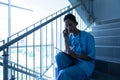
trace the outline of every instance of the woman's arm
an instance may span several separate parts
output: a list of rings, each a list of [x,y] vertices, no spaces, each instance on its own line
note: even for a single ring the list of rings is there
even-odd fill
[[[67,54],[70,50],[68,43],[68,37],[69,33],[67,29],[66,28],[63,32],[64,39],[66,52]]]
[[[78,58],[89,61],[90,60],[92,59],[89,57],[89,56],[81,54],[76,54],[72,51],[70,50],[68,53],[69,55],[75,58]]]

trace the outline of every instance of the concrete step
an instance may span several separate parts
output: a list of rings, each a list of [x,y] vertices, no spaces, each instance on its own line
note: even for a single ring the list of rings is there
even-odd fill
[[[107,29],[120,28],[120,22],[117,22],[113,23],[105,24],[101,25],[97,25],[92,28],[93,31],[106,29]]]
[[[100,72],[96,70],[93,74],[88,80],[120,80],[120,77],[119,76],[115,76],[101,72]]]
[[[96,63],[95,70],[96,70],[100,72],[101,72],[112,75],[113,76],[120,76],[120,68],[119,70],[120,66],[120,58],[114,59],[116,58],[102,56],[96,56],[96,60],[95,65]],[[119,78],[119,80],[120,80],[120,79]]]
[[[120,45],[119,47],[117,46],[113,46],[115,47],[111,46],[100,46],[96,45],[96,56],[106,56],[116,58],[120,58]]]
[[[102,37],[95,37],[95,44],[97,45],[110,46],[120,46],[120,36],[104,36]]]
[[[90,32],[94,37],[107,36],[120,36],[120,28],[114,28],[116,29],[111,29],[99,30]]]

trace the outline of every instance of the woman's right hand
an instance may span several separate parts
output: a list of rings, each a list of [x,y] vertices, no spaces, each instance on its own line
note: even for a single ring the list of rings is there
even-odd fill
[[[67,29],[63,30],[63,35],[65,39],[68,39],[68,34],[69,34]]]

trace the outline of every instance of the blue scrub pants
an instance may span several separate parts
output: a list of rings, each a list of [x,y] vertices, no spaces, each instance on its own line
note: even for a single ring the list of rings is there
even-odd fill
[[[77,60],[70,57],[64,53],[63,52],[59,52],[56,56],[56,62],[58,71],[57,72],[57,80],[85,80],[87,77],[85,73],[80,67],[80,61]]]

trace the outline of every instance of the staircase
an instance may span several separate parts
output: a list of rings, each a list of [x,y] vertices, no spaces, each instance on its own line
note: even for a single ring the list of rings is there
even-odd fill
[[[2,80],[7,80],[9,79],[14,80],[14,78],[17,80],[21,79],[24,80],[53,80],[55,76],[55,70],[54,72],[55,67],[54,62],[54,57],[58,51],[54,48],[56,47],[62,50],[64,49],[63,44],[62,36],[62,32],[64,28],[63,20],[63,16],[67,13],[73,13],[77,18],[80,24],[79,24],[78,28],[82,30],[86,29],[86,25],[83,29],[81,26],[83,27],[84,26],[81,20],[80,19],[80,13],[84,17],[84,21],[90,25],[94,20],[93,15],[89,13],[92,9],[90,11],[86,11],[85,4],[86,3],[80,3],[72,6],[68,6],[53,14],[45,18],[17,33],[8,38],[7,39],[7,43],[3,44],[5,45],[0,46],[0,50],[3,55],[2,60],[0,63],[1,66],[3,66],[3,71],[4,79]],[[115,22],[111,21],[104,21],[102,22],[97,22],[96,26],[95,26],[91,29],[93,29],[91,33],[93,34],[95,38],[96,48],[96,66],[95,71],[89,80],[120,80],[120,69],[119,71],[120,63],[120,53],[119,55],[120,49],[120,41],[119,43],[120,37],[120,21]],[[84,8],[79,8],[81,4],[82,4]],[[52,71],[52,77],[50,76],[51,72],[48,71]],[[78,13],[75,11],[76,9]],[[5,74],[8,73],[8,75]],[[82,11],[80,10],[83,9]]]
[[[119,70],[120,66],[120,23],[119,19],[114,19],[116,20],[110,20],[96,23],[96,24],[97,25],[92,28],[93,29],[92,34],[93,34],[95,38],[96,52],[96,64],[95,73],[93,74],[93,78],[95,78],[95,80],[120,80],[120,68]]]

